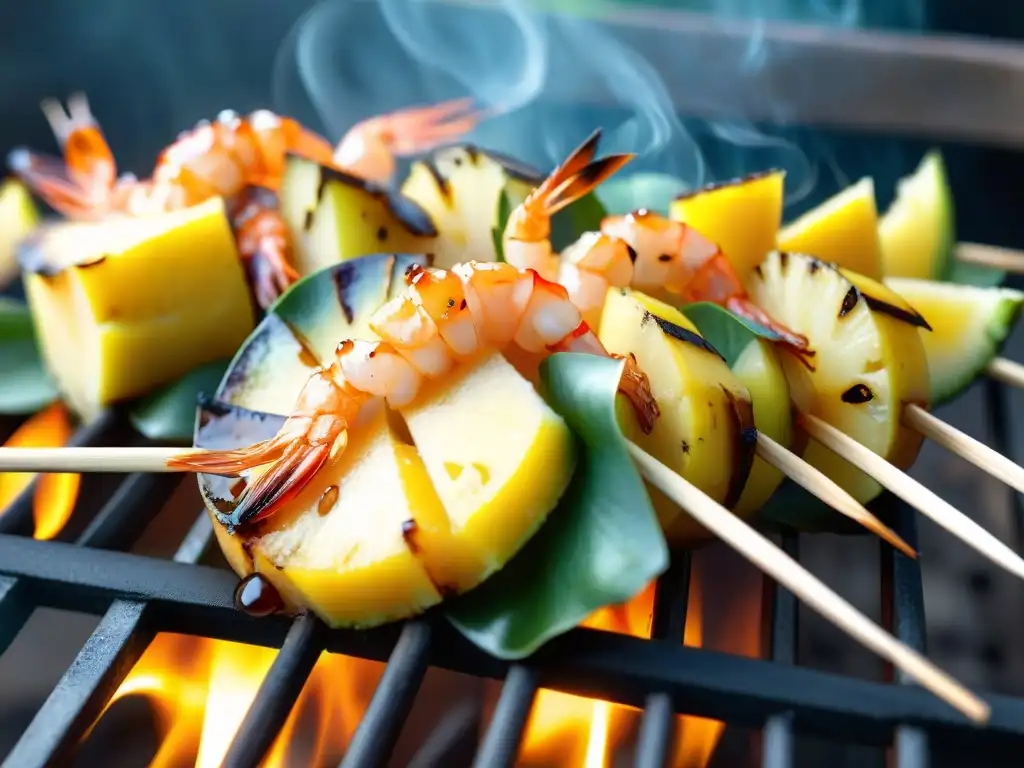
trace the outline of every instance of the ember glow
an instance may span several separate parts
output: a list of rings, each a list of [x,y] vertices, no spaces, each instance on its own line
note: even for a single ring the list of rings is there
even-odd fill
[[[146,698],[156,717],[158,746],[149,764],[153,768],[192,764],[200,768],[219,767],[277,652],[271,649],[163,632],[157,635],[109,702],[104,715],[120,700],[134,695]],[[380,680],[383,664],[323,652],[289,718],[262,764],[263,768],[282,768],[293,765],[336,765],[342,757]],[[536,696],[516,765],[527,768],[556,765],[574,768],[611,768],[619,749],[633,750],[643,713],[631,707],[542,689]],[[758,656],[760,581],[744,583],[729,576],[737,570],[734,561],[703,562],[701,552],[694,555],[684,644],[752,656]],[[677,768],[707,768],[725,727],[722,722],[688,716],[677,719],[672,767]],[[655,595],[653,584],[627,603],[598,610],[582,624],[587,627],[648,638]],[[713,619],[720,611],[711,611],[705,621],[702,602],[722,609],[724,620]],[[447,702],[431,701],[430,707],[447,706]]]
[[[33,499],[34,539],[52,539],[61,531],[73,512],[81,479],[79,474],[43,474],[39,479]],[[60,447],[66,445],[73,432],[69,415],[63,404],[55,403],[31,417],[20,426],[3,445],[7,447]],[[4,513],[18,496],[32,481],[35,475],[30,473],[5,473],[0,476],[0,516]]]
[[[635,738],[641,715],[636,709],[604,701],[584,698],[548,690],[540,690],[534,702],[520,755],[520,763],[524,766],[566,765],[581,768],[610,768],[615,749],[629,738]],[[724,729],[724,723],[697,717],[678,717],[676,728],[673,768],[703,768],[708,765]],[[653,583],[627,604],[599,609],[584,622],[583,626],[646,638],[650,635],[655,590]],[[684,641],[685,645],[698,647],[702,645],[701,590],[695,574],[692,578]]]
[[[121,699],[131,696],[145,697],[156,716],[159,745],[149,764],[153,768],[193,764],[198,768],[216,768],[221,764],[234,736],[277,652],[271,649],[175,634],[159,633],[110,700],[104,715]],[[263,768],[286,768],[293,765],[335,765],[352,735],[382,672],[381,664],[325,653],[321,655],[290,716],[262,764]]]

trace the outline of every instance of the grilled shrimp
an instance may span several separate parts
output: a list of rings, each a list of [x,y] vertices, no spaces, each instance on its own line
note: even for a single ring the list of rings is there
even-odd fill
[[[56,100],[46,99],[41,106],[64,153],[63,161],[18,147],[7,158],[12,172],[56,210],[71,219],[98,219],[113,215],[135,215],[176,210],[197,204],[217,195],[224,197],[258,303],[265,308],[299,277],[292,265],[292,245],[289,230],[280,212],[277,194],[282,182],[288,154],[295,154],[381,184],[389,181],[395,169],[395,156],[426,151],[471,129],[480,118],[480,113],[470,112],[467,98],[371,118],[354,126],[334,149],[326,139],[308,130],[292,119],[261,109],[244,118],[227,109],[212,122],[204,121],[180,135],[159,157],[150,179],[140,180],[129,174],[118,176],[114,157],[82,93],[69,97],[67,113]]]
[[[622,240],[633,252],[632,276],[629,284],[640,290],[662,289],[678,297],[685,303],[708,301],[723,306],[735,314],[760,324],[775,333],[781,341],[802,357],[812,355],[807,338],[776,321],[751,302],[739,277],[721,249],[690,226],[646,210],[639,210],[624,216],[609,216],[602,222],[601,233]],[[588,261],[589,253],[578,258],[581,266]]]
[[[503,234],[503,249],[505,261],[520,269],[533,269],[547,280],[557,281],[559,277],[560,263],[558,254],[554,253],[550,241],[552,216],[591,191],[634,158],[633,154],[612,155],[592,162],[600,137],[599,129],[585,141],[530,194],[510,215]]]
[[[417,396],[425,379],[441,378],[460,362],[488,349],[499,350],[513,344],[530,353],[578,352],[610,356],[561,286],[545,279],[532,269],[519,270],[509,264],[466,262],[447,271],[413,266],[406,274],[407,289],[373,313],[369,326],[381,341],[344,340],[338,345],[333,363],[310,376],[291,414],[276,437],[240,450],[199,453],[171,460],[176,468],[234,476],[259,468],[264,469],[242,492],[228,521],[232,527],[254,522],[271,515],[296,496],[326,461],[346,448],[349,427],[367,402],[382,397],[392,408],[407,405]],[[660,412],[645,375],[631,356],[627,357],[619,388],[630,400],[642,429],[649,433]]]

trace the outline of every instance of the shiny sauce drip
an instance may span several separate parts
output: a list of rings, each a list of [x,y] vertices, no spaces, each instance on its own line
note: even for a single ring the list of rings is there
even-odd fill
[[[261,573],[253,573],[241,580],[235,590],[234,599],[236,606],[242,611],[254,617],[261,617],[268,616],[280,610],[284,607],[283,601],[277,589]]]

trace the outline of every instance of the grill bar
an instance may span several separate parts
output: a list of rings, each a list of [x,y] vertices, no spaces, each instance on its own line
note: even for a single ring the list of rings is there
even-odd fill
[[[524,664],[515,664],[508,670],[492,719],[473,764],[474,768],[510,768],[514,765],[533,701],[536,695],[539,677],[536,670]]]
[[[933,737],[981,747],[1024,744],[1024,699],[993,694],[985,696],[993,711],[987,729],[977,728],[944,703],[915,686],[897,686],[769,662],[580,628],[550,642],[530,660],[543,670],[542,686],[640,707],[649,692],[669,690],[676,710],[757,728],[770,716],[793,710],[797,727],[841,740],[886,745],[893,729],[902,723],[931,728]],[[81,549],[61,542],[42,542],[0,535],[0,571],[32,579],[34,594],[41,604],[92,611],[116,598],[155,602],[161,629],[280,648],[287,633],[288,621],[249,618],[234,608],[232,597],[237,578],[224,570],[167,562],[125,553]],[[440,627],[432,647],[431,664],[483,677],[502,678],[506,665],[477,650],[450,628]],[[367,631],[331,631],[326,649],[380,661],[394,645],[396,629],[389,626]]]
[[[925,621],[922,577],[919,563],[894,549],[885,542],[880,541],[883,623],[901,640],[916,650],[925,652]],[[902,725],[896,729],[894,741],[895,762],[896,768],[925,768],[929,765],[928,740],[924,732],[918,728]],[[887,497],[892,513],[893,528],[915,551],[918,547],[916,511],[895,497]],[[900,685],[913,683],[901,672],[895,678]],[[890,680],[894,678],[894,670],[886,663],[886,675]]]
[[[995,379],[987,378],[985,382],[985,398],[988,427],[993,447],[1005,456],[1015,460],[1015,451],[1008,426],[1011,421],[1007,386]],[[1006,486],[1009,502],[1009,507],[1013,516],[1014,543],[1018,552],[1024,551],[1024,504],[1019,493],[1012,486]]]
[[[673,553],[672,563],[657,583],[650,638],[677,645],[683,641],[689,598],[691,559],[689,552]],[[668,764],[674,744],[675,716],[670,695],[662,690],[647,695],[637,746],[635,764],[637,768],[662,768]]]
[[[78,655],[38,712],[3,764],[4,768],[41,768],[67,759],[150,643],[154,634],[151,618],[152,612],[147,603],[120,599],[114,601]],[[204,510],[175,554],[175,562],[194,563],[200,558],[212,539],[212,528]]]
[[[799,605],[794,595],[782,586],[766,579],[765,584],[771,608],[768,643],[771,659],[778,664],[793,665],[797,663]],[[769,718],[764,727],[762,738],[762,763],[765,768],[792,768],[794,756],[793,712],[785,712]],[[799,560],[799,534],[787,529],[782,536],[782,549],[795,560]]]
[[[374,768],[385,765],[390,756],[426,671],[433,638],[433,629],[426,621],[413,621],[406,624],[390,658],[386,669],[354,735],[341,764],[341,768]]]
[[[224,768],[257,767],[281,731],[324,647],[325,624],[313,614],[307,614],[293,623],[281,649],[275,658],[234,738],[223,761]]]
[[[107,549],[127,548],[141,533],[149,519],[143,514],[152,495],[163,499],[181,479],[167,474],[136,474],[128,477],[119,487],[76,541],[77,546]],[[28,599],[27,585],[6,577],[0,577],[0,655],[28,621],[34,607]]]

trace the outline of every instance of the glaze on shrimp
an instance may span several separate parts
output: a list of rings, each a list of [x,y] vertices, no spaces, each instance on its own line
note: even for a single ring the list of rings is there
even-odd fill
[[[347,340],[338,345],[333,363],[312,375],[299,395],[293,412],[275,437],[244,449],[193,454],[169,461],[174,468],[235,476],[261,467],[263,471],[243,490],[232,513],[221,520],[230,527],[250,524],[273,514],[297,495],[327,460],[346,448],[349,430],[363,406],[375,398],[383,398],[392,408],[406,405],[416,398],[425,380],[443,377],[458,363],[486,350],[501,350],[512,344],[530,353],[577,352],[610,356],[561,285],[547,280],[531,269],[518,269],[509,264],[467,262],[448,271],[413,266],[406,274],[407,289],[373,313],[369,327],[382,339],[376,342]],[[649,433],[660,413],[647,379],[632,356],[627,357],[618,389],[630,399],[642,429]]]
[[[604,219],[600,232],[588,232],[558,255],[550,244],[551,216],[588,193],[634,158],[631,154],[612,155],[593,162],[601,135],[598,129],[578,148],[511,213],[502,237],[505,260],[520,268],[532,268],[546,278],[562,284],[589,324],[597,325],[609,287],[632,286],[644,291],[664,291],[679,297],[682,302],[711,301],[773,330],[781,340],[802,355],[808,355],[807,339],[773,320],[750,301],[736,273],[720,248],[689,226],[646,211]]]
[[[213,122],[202,121],[161,152],[150,179],[140,180],[129,174],[118,176],[115,159],[82,93],[68,99],[68,112],[56,100],[46,99],[41,106],[64,153],[63,161],[20,148],[8,155],[9,168],[32,190],[56,210],[71,219],[94,220],[117,215],[138,215],[176,210],[200,203],[216,195],[225,198],[241,255],[247,267],[257,302],[265,308],[299,277],[293,265],[291,235],[280,211],[277,197],[290,153],[377,183],[388,183],[395,170],[395,156],[427,151],[470,130],[482,116],[469,110],[471,100],[463,99],[422,108],[413,108],[361,121],[344,136],[336,149],[324,138],[304,128],[296,121],[262,109],[243,117],[226,109]]]

